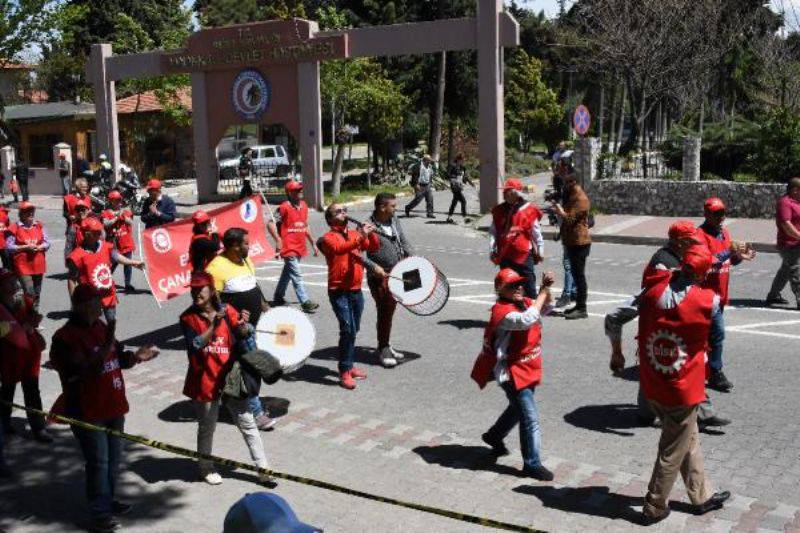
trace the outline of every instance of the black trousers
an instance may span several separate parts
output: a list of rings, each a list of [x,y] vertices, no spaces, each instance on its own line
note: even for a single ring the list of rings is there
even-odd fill
[[[467,217],[466,206],[466,199],[464,195],[462,190],[458,190],[452,189],[452,199],[448,214],[448,217],[452,216],[458,203],[462,204],[461,205],[461,213],[463,217]]]
[[[21,382],[24,400],[24,406],[32,408],[42,410],[42,403],[39,386],[39,378],[25,378]],[[27,416],[30,427],[34,431],[41,431],[45,426],[44,416],[28,411]],[[16,383],[7,383],[0,386],[0,398],[7,402],[13,402],[16,388]],[[4,403],[0,407],[0,418],[2,421],[2,432],[10,426],[12,408]]]
[[[532,250],[528,255],[524,263],[521,264],[512,262],[507,260],[501,260],[499,267],[502,269],[508,267],[527,279],[526,280],[523,287],[525,294],[528,298],[535,299],[537,295],[535,268]]]
[[[254,193],[251,184],[251,179],[243,179],[243,184],[240,193],[239,198],[242,199],[250,196]]]
[[[432,216],[434,212],[434,205],[433,190],[431,184],[427,184],[425,185],[419,185],[419,189],[415,194],[414,198],[405,208],[407,212],[413,209],[424,199],[426,203],[426,213],[428,216]]]
[[[21,196],[23,201],[29,201],[29,184],[28,179],[17,180],[18,182]]]
[[[576,298],[576,308],[582,309],[586,309],[588,293],[588,287],[585,270],[586,266],[586,262],[590,253],[591,244],[582,245],[565,246],[565,248],[577,291]]]

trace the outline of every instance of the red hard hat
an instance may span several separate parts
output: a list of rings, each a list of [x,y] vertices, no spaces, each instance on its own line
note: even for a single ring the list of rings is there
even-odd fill
[[[505,285],[515,283],[526,280],[526,278],[522,276],[515,271],[509,268],[504,268],[499,271],[494,280],[495,288],[499,288]]]
[[[524,186],[521,180],[514,178],[510,178],[505,181],[503,186],[499,188],[505,191],[506,190],[510,190],[523,191]]]
[[[111,200],[121,200],[122,196],[120,192],[116,190],[113,190],[108,193],[108,199]]]
[[[693,272],[697,276],[703,277],[709,273],[713,263],[713,257],[707,246],[697,245],[687,249],[683,256],[682,261],[683,265]]]
[[[199,288],[207,286],[214,287],[214,279],[212,275],[204,271],[193,271],[191,275],[189,286],[195,288]]]
[[[692,239],[698,242],[695,237],[697,230],[693,222],[688,220],[680,220],[673,223],[669,228],[668,233],[669,239],[674,240]]]
[[[95,231],[99,232],[103,230],[103,224],[95,217],[88,217],[82,221],[80,226],[83,231]]]
[[[303,185],[302,182],[291,180],[285,184],[285,189],[287,193],[290,192],[301,190],[303,189]]]
[[[18,209],[21,213],[23,211],[34,210],[36,209],[34,205],[28,201],[24,201],[19,204]]]
[[[192,220],[195,225],[207,222],[210,220],[209,215],[203,210],[199,210],[195,212],[192,217]]]
[[[727,209],[724,203],[720,198],[716,197],[712,197],[707,199],[704,203],[704,210],[710,212],[714,212]]]
[[[155,189],[160,190],[162,186],[161,182],[157,179],[151,179],[147,182],[146,189],[148,190]]]

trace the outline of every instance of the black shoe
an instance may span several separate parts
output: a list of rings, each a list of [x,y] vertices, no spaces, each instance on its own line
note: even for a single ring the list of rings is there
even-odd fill
[[[300,305],[303,312],[308,313],[310,314],[315,312],[315,310],[319,308],[319,304],[315,303],[315,302],[310,301],[310,300]]]
[[[278,307],[285,306],[286,302],[284,298],[279,298],[281,299],[275,299],[269,304],[273,307]]]
[[[557,308],[565,307],[568,305],[572,302],[572,298],[567,294],[562,293],[560,297],[559,297],[553,305]]]
[[[133,506],[116,500],[112,502],[111,508],[114,515],[126,515],[132,510]]]
[[[428,214],[427,216],[426,214],[426,218],[431,219],[435,219],[436,217],[436,216],[432,214]]]
[[[787,305],[790,303],[780,295],[773,297],[768,296],[765,302],[767,306],[780,305]]]
[[[731,420],[722,418],[715,415],[709,418],[703,419],[698,418],[698,424],[699,428],[710,427],[721,427],[729,425],[731,422]]]
[[[407,206],[405,209],[404,207],[405,216],[406,218],[410,218],[411,217],[410,212],[410,210]]]
[[[101,516],[93,517],[89,525],[89,531],[96,533],[107,533],[112,532],[120,528],[122,526],[110,515],[99,515]]]
[[[707,386],[712,389],[722,392],[726,393],[731,391],[734,386],[732,382],[730,382],[724,374],[722,370],[713,371],[708,379]]]
[[[543,466],[539,466],[534,468],[524,467],[522,471],[523,476],[530,477],[542,481],[552,481],[554,478],[554,474],[549,470]]]
[[[566,320],[584,319],[588,318],[588,314],[586,308],[578,308],[576,307],[565,311],[564,315]]]
[[[481,438],[485,443],[491,447],[494,454],[498,456],[502,456],[509,455],[510,452],[503,442],[502,440],[497,440],[492,438],[488,433],[484,433]]]
[[[53,439],[45,429],[39,430],[33,430],[33,437],[37,442],[42,443],[48,444],[53,442]]]
[[[641,427],[655,427],[655,423],[658,421],[658,417],[648,417],[640,415],[637,415],[637,421]]]
[[[447,223],[453,224],[454,222],[452,218],[453,217],[448,216],[448,218],[446,220]]]
[[[732,494],[728,491],[722,491],[714,493],[705,503],[693,506],[692,513],[696,515],[701,515],[722,508],[725,501],[729,499]]]
[[[640,515],[639,524],[643,526],[650,526],[660,522],[667,518],[671,512],[669,508],[668,508],[665,513],[658,517],[652,517],[648,515],[643,513]]]

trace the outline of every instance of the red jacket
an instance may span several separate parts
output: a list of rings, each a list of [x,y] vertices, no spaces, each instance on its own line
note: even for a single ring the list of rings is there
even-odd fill
[[[101,296],[101,303],[104,308],[114,307],[117,303],[116,289],[111,270],[113,244],[106,241],[100,241],[100,246],[96,252],[91,252],[82,247],[77,248],[70,253],[67,259],[75,265],[79,275],[79,283],[91,285],[97,289]]]
[[[230,358],[236,341],[234,335],[230,330],[226,321],[222,320],[215,330],[209,343],[199,351],[194,349],[190,346],[188,350],[189,366],[187,370],[183,392],[186,397],[202,402],[210,402],[220,397],[224,385],[225,377],[232,363]],[[184,311],[180,317],[181,325],[189,328],[198,336],[208,329],[209,323],[193,306]],[[228,319],[233,326],[239,322],[239,313],[231,306],[227,304],[226,309]]]
[[[115,221],[114,224],[107,233],[107,240],[114,243],[119,253],[124,254],[135,251],[135,245],[132,233],[132,224],[124,221],[122,217],[126,217],[133,220],[133,213],[128,209],[123,209],[116,213],[109,209],[102,211],[101,217],[104,221],[109,220]]]
[[[516,390],[540,384],[542,375],[541,356],[541,322],[537,321],[532,327],[526,330],[512,331],[506,351],[506,362],[510,379]],[[483,348],[474,364],[471,376],[478,384],[481,389],[493,378],[493,373],[497,360],[496,346],[498,327],[501,321],[511,312],[517,312],[521,310],[512,302],[499,300],[492,308],[490,321],[484,332]],[[529,308],[532,303],[531,299],[525,297],[525,309]]]
[[[8,230],[9,222],[9,218],[8,211],[4,207],[0,207],[0,250],[5,249],[6,245],[6,231]]]
[[[728,304],[729,298],[729,289],[730,269],[732,264],[731,252],[730,252],[732,240],[729,231],[724,226],[721,230],[721,239],[707,232],[705,225],[700,225],[698,233],[698,237],[702,237],[709,250],[714,257],[714,263],[703,285],[705,287],[713,289],[720,297],[721,303],[723,306]]]
[[[13,263],[15,272],[19,275],[31,275],[44,274],[46,271],[45,251],[18,251],[13,254]],[[11,224],[8,230],[8,234],[14,236],[17,246],[29,244],[41,245],[44,241],[44,232],[42,224],[38,221],[34,221],[31,227],[26,227],[18,223]]]
[[[368,238],[364,238],[358,231],[344,227],[333,227],[319,240],[319,248],[325,257],[328,267],[328,291],[344,290],[351,291],[361,290],[363,278],[363,260],[361,255],[362,251],[376,252],[380,246],[380,242],[376,234],[370,234]]]
[[[492,209],[492,218],[496,234],[497,261],[507,260],[517,264],[524,264],[534,245],[532,228],[535,221],[541,220],[542,214],[537,207],[530,203],[526,203],[516,209],[507,202],[503,202]]]
[[[658,305],[659,299],[668,288],[671,276],[665,276],[646,291],[639,299],[639,325],[638,342],[640,366],[640,381],[645,397],[666,406],[693,406],[705,400],[705,360],[715,296],[714,290],[698,286],[692,286],[683,300],[674,309],[661,309]]]
[[[308,208],[306,202],[301,200],[296,208],[287,200],[280,204],[278,210],[280,217],[280,235],[282,242],[281,257],[304,257],[308,254],[306,245],[307,235]]]

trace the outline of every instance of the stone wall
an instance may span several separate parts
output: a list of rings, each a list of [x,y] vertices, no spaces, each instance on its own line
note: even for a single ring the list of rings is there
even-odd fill
[[[750,183],[735,183],[723,181],[697,181],[693,182],[656,180],[599,180],[593,182],[590,189],[590,196],[593,206],[602,213],[615,214],[633,214],[659,216],[702,216],[702,206],[705,199],[712,196],[718,196],[726,203],[728,215],[732,217],[757,218],[774,218],[776,200],[786,192],[785,184]]]

